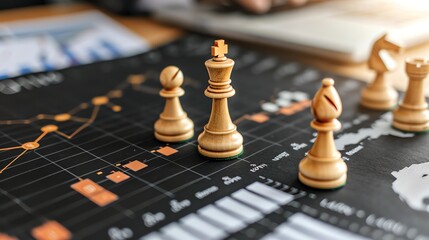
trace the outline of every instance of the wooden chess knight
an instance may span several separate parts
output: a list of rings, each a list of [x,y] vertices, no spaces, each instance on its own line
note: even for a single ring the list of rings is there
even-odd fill
[[[213,58],[206,61],[205,65],[208,71],[209,77],[209,85],[205,92],[206,96],[213,99],[212,104],[212,109],[209,121],[204,127],[204,131],[198,136],[198,150],[200,154],[209,158],[226,160],[238,157],[243,151],[243,136],[237,131],[237,127],[232,122],[229,112],[227,98],[231,97],[235,95],[235,91],[230,84],[231,82],[230,76],[235,62],[224,55],[228,52],[228,46],[224,44],[224,40],[216,40],[211,49]]]
[[[334,189],[342,186],[346,183],[347,175],[347,167],[341,156],[340,152],[336,148],[333,135],[333,131],[341,129],[341,124],[337,119],[340,115],[342,111],[342,105],[341,100],[334,86],[334,80],[326,77],[322,82],[322,87],[314,96],[311,108],[313,114],[315,118],[311,123],[311,127],[317,131],[317,137],[312,148],[304,159],[299,163],[299,180],[304,184],[313,188],[326,189]]]
[[[392,84],[385,76],[386,73],[395,69],[396,65],[394,58],[390,55],[388,51],[392,51],[397,53],[401,50],[400,46],[386,39],[387,35],[384,35],[375,42],[371,51],[370,57],[368,61],[368,67],[376,72],[376,76],[372,83],[371,83],[361,92],[361,104],[365,107],[377,110],[389,110],[396,106],[398,97],[397,91],[393,88]]]

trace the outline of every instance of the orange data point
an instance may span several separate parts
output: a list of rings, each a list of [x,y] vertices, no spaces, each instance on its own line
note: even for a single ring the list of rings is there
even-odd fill
[[[92,104],[96,106],[104,105],[108,103],[109,102],[109,98],[105,96],[101,96],[97,97],[94,97],[92,100]]]
[[[296,104],[300,106],[304,109],[311,106],[311,103],[312,101],[308,99],[302,101],[300,101],[296,103]]]
[[[96,183],[89,179],[85,179],[71,185],[71,188],[83,195],[96,204],[101,207],[105,206],[117,200],[118,199],[117,195],[116,195],[105,189]]]
[[[112,181],[116,183],[119,183],[124,181],[130,178],[129,176],[122,172],[118,171],[117,171],[110,174],[105,177]]]
[[[269,120],[269,118],[266,114],[262,113],[256,113],[258,114],[254,114],[249,117],[249,119],[255,122],[259,123],[263,123]]]
[[[295,110],[289,107],[285,108],[281,108],[279,111],[279,113],[287,116],[292,115],[295,113]]]
[[[122,107],[117,105],[113,105],[115,106],[112,106],[112,110],[115,112],[120,112],[122,109]]]
[[[298,112],[304,110],[306,107],[301,104],[298,102],[293,104],[292,104],[289,108],[295,112]]]
[[[33,229],[32,229],[31,233],[33,237],[37,240],[66,240],[71,239],[72,235],[69,230],[68,230],[63,226],[59,223],[55,221],[49,221],[45,223]]]
[[[67,113],[62,113],[64,114],[58,114],[54,116],[54,120],[58,122],[62,122],[70,120],[71,116],[71,115]]]
[[[78,192],[87,197],[95,195],[95,194],[104,190],[104,188],[99,185],[91,180],[89,179],[85,179],[83,180],[78,182],[71,185],[71,188]]]
[[[129,76],[127,81],[132,85],[138,85],[142,84],[145,80],[145,79],[144,75],[143,75],[134,74]]]
[[[164,147],[163,147],[155,151],[159,153],[160,153],[165,156],[169,156],[178,152],[179,151],[175,149],[168,146]]]
[[[54,125],[47,125],[41,128],[42,133],[43,132],[54,132],[58,130],[58,126]]]
[[[23,149],[28,150],[33,150],[39,147],[40,145],[39,143],[35,142],[26,142],[28,143],[24,143],[22,146]]]
[[[92,201],[96,204],[101,207],[103,207],[117,200],[118,198],[118,196],[108,191],[103,191],[89,198]]]
[[[132,170],[132,171],[136,172],[144,168],[148,167],[148,165],[137,160],[135,160],[123,166],[125,167]]]

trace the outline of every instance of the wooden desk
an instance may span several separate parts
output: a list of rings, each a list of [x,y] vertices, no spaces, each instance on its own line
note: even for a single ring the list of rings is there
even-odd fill
[[[299,53],[276,48],[257,45],[251,45],[253,47],[280,57],[297,60],[324,70],[332,71],[350,77],[365,81],[369,81],[373,79],[374,73],[367,69],[366,64],[348,64],[340,63],[306,54]],[[149,42],[150,45],[154,47],[164,44],[177,38],[184,34],[184,30],[156,22],[146,17],[139,16],[127,17],[115,15],[104,11],[102,11],[130,29]],[[88,10],[99,9],[89,4],[73,4],[71,5],[56,5],[32,7],[12,10],[0,11],[0,22],[34,19],[50,16],[59,16]],[[404,61],[399,61],[399,66],[395,71],[387,75],[393,82],[396,88],[400,90],[404,90],[407,84],[408,79],[404,71]],[[403,58],[410,57],[420,57],[429,56],[429,44],[427,44],[404,51]],[[427,97],[429,95],[429,81],[427,81],[426,90]]]

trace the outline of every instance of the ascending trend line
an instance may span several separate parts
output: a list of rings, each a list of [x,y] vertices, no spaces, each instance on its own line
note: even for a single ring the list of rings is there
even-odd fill
[[[27,142],[19,146],[5,148],[1,148],[0,151],[5,151],[17,149],[23,149],[23,151],[18,155],[3,168],[0,171],[0,175],[4,171],[11,165],[28,151],[33,150],[39,147],[40,145],[38,142],[45,136],[50,132],[54,131],[57,127],[54,125],[48,125],[42,128],[42,134],[35,140],[31,142]]]
[[[29,151],[37,149],[40,145],[39,143],[44,137],[50,133],[55,133],[67,139],[71,139],[88,127],[96,120],[101,107],[104,106],[109,108],[115,112],[119,112],[123,109],[121,107],[110,102],[110,99],[123,97],[123,90],[130,86],[133,91],[151,94],[158,94],[159,89],[148,87],[143,88],[142,85],[147,79],[146,75],[130,75],[127,80],[106,94],[106,95],[95,97],[89,103],[85,102],[80,104],[74,108],[67,112],[54,115],[40,114],[28,119],[12,120],[4,120],[0,121],[0,125],[30,124],[37,121],[44,120],[52,120],[56,122],[63,122],[70,121],[84,124],[80,125],[74,132],[69,135],[59,130],[59,126],[52,124],[41,127],[42,134],[32,142],[27,142],[19,146],[15,146],[4,148],[0,148],[0,152],[5,151],[9,151],[17,149],[22,149],[24,150],[4,167],[0,170],[0,174],[4,172],[9,167],[22,156]],[[92,107],[92,111],[89,118],[74,116],[78,113],[89,108]],[[193,87],[199,87],[199,82],[187,77],[184,82],[185,85],[189,85]]]
[[[52,124],[46,125],[41,128],[42,133],[33,141],[25,143],[21,145],[3,148],[0,148],[0,152],[5,151],[9,151],[17,149],[23,149],[23,151],[19,154],[4,167],[0,170],[0,174],[4,172],[9,167],[22,156],[29,151],[36,149],[40,147],[39,141],[41,141],[44,137],[50,133],[55,133],[67,139],[71,139],[88,127],[96,120],[101,107],[102,106],[108,107],[115,112],[119,112],[122,110],[121,106],[115,105],[110,102],[110,99],[115,98],[121,98],[123,95],[123,90],[131,85],[132,89],[136,91],[143,91],[141,85],[145,82],[146,78],[142,75],[131,75],[126,82],[113,90],[109,91],[106,95],[93,98],[90,103],[81,103],[76,107],[65,113],[62,113],[55,115],[40,114],[34,117],[28,119],[14,120],[4,120],[0,121],[0,124],[4,125],[27,124],[42,120],[52,120],[56,122],[63,122],[70,121],[84,124],[80,125],[74,132],[69,135],[59,130],[59,126]],[[92,111],[89,118],[79,117],[74,115],[92,106]]]

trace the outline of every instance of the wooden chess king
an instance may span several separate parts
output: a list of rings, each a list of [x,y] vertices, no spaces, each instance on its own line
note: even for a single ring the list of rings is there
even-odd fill
[[[216,40],[211,49],[212,59],[207,60],[205,63],[209,76],[209,85],[205,92],[206,96],[213,99],[211,113],[208,124],[204,126],[204,131],[198,136],[198,150],[200,154],[209,158],[226,160],[238,157],[243,151],[243,136],[237,131],[237,127],[232,122],[229,112],[227,98],[231,97],[235,95],[235,91],[230,84],[231,82],[230,76],[235,62],[224,55],[228,52],[228,46],[224,44],[224,40]]]

